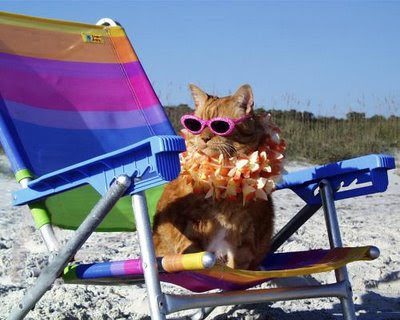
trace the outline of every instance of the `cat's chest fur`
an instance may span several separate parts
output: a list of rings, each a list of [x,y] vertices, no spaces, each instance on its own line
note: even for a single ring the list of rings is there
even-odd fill
[[[215,253],[219,261],[224,263],[231,267],[248,269],[255,268],[264,256],[268,248],[273,226],[273,210],[271,201],[253,201],[243,206],[241,200],[231,201],[215,201],[211,199],[204,199],[204,194],[195,194],[191,188],[185,187],[181,177],[167,186],[158,205],[158,213],[154,222],[154,238],[157,254],[161,255],[177,253],[187,253],[203,251],[209,251]]]
[[[192,204],[187,210],[181,211],[181,215],[186,217],[185,222],[184,235],[188,237],[193,242],[199,244],[201,250],[205,250],[214,253],[220,263],[227,264],[232,267],[236,266],[234,263],[236,250],[242,247],[243,243],[248,243],[253,241],[254,231],[254,222],[248,209],[243,207],[241,201],[224,201],[216,202],[211,199],[204,199],[204,195],[193,195]],[[187,204],[191,202],[186,197],[184,201]]]

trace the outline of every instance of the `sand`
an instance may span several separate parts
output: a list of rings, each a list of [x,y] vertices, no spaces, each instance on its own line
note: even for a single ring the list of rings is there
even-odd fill
[[[400,238],[400,168],[389,172],[389,184],[388,192],[337,202],[337,206],[344,244],[350,246],[373,244],[379,247],[382,255],[376,260],[369,262],[358,262],[351,264],[348,268],[353,287],[356,309],[359,319],[371,320],[400,319],[400,254],[399,250]],[[20,300],[26,288],[33,284],[38,269],[46,263],[46,249],[34,227],[27,208],[12,208],[11,203],[11,192],[18,188],[10,172],[6,158],[0,155],[0,181],[3,192],[0,196],[0,300],[0,317],[5,318],[10,311]],[[145,319],[147,312],[146,292],[144,286],[107,286],[64,285],[58,280],[28,315],[27,319]],[[250,305],[218,307],[209,315],[208,319],[264,319],[271,320],[304,319],[310,320],[325,319],[341,319],[341,308],[337,298],[325,298],[296,301],[291,301]],[[136,233],[98,233],[91,236],[88,241],[77,254],[76,258],[84,262],[137,257],[139,252]],[[284,245],[283,251],[329,247],[321,210]],[[303,206],[303,202],[289,190],[275,192],[274,198],[276,209],[276,228],[280,227]],[[310,283],[325,283],[334,281],[333,273],[323,273],[312,277],[289,279],[291,285]],[[71,236],[71,232],[56,229],[57,236],[64,242]],[[290,162],[286,168],[289,172],[309,165]],[[181,288],[163,284],[163,290],[170,292],[185,292]],[[187,312],[172,314],[168,317],[182,319]],[[262,286],[276,286],[282,283],[270,283]]]

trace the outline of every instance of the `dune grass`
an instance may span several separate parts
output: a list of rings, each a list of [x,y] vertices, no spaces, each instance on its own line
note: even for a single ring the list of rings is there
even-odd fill
[[[353,112],[348,113],[346,118],[342,119],[331,117],[315,117],[312,113],[306,112],[300,112],[293,110],[286,111],[278,110],[267,110],[259,108],[256,112],[267,112],[271,113],[274,121],[281,129],[283,138],[287,141],[288,147],[287,146],[286,156],[288,160],[305,160],[314,163],[322,164],[372,153],[393,153],[400,148],[400,117],[394,116],[386,118],[382,116],[374,116],[370,118],[365,117],[365,114]],[[177,131],[182,128],[179,120],[182,114],[193,112],[187,105],[181,105],[174,107],[166,107],[166,111],[172,123]]]

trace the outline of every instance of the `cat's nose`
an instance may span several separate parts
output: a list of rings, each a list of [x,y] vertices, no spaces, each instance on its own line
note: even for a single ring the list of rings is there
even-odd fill
[[[209,128],[205,128],[201,133],[200,136],[202,140],[206,143],[210,140],[212,139],[213,135],[211,131],[210,132]]]

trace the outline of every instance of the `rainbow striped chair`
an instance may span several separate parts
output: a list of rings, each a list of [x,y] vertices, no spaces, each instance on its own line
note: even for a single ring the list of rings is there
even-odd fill
[[[373,259],[379,256],[379,250],[372,246],[353,248],[344,248],[341,241],[334,200],[385,191],[388,185],[387,170],[394,168],[394,159],[390,156],[372,155],[308,169],[284,176],[277,189],[290,188],[307,203],[283,229],[274,236],[272,248],[274,252],[320,208],[324,209],[331,249],[289,253],[270,253],[264,260],[261,271],[255,272],[231,269],[215,264],[215,257],[209,252],[155,258],[148,211],[153,212],[164,183],[173,179],[179,174],[179,153],[185,149],[184,141],[175,134],[123,29],[110,19],[103,19],[96,25],[92,25],[22,16],[1,12],[0,18],[0,141],[10,161],[17,180],[23,188],[13,194],[13,205],[28,205],[50,253],[49,263],[42,271],[33,287],[29,289],[22,301],[11,313],[9,319],[22,319],[59,276],[67,283],[104,284],[134,283],[145,282],[148,292],[151,315],[153,319],[164,319],[167,314],[180,310],[232,304],[334,296],[341,300],[345,319],[355,319],[351,289],[345,265],[352,261]],[[84,264],[73,261],[73,257],[93,231],[132,231],[137,228],[141,251],[141,259]],[[304,275],[335,270],[337,282],[328,285],[257,290],[243,290],[273,278]],[[163,294],[159,281],[165,281],[199,292],[220,288],[224,292],[190,295]],[[64,247],[59,246],[51,225],[77,230]]]

